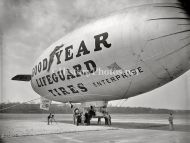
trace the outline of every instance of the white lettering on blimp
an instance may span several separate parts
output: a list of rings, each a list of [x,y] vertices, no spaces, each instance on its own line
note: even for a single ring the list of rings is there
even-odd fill
[[[52,53],[50,54],[53,54],[49,56],[52,58],[49,58],[49,65],[48,64],[48,59],[46,58],[45,58],[36,65],[35,66],[33,69],[32,73],[32,77],[33,77],[42,71],[47,70],[49,71],[52,63],[53,62],[52,59],[54,58],[54,54],[55,56],[57,61],[56,63],[57,65],[62,63],[61,58],[63,51],[64,50],[59,50],[60,48],[64,46],[64,44],[59,45],[61,46],[56,46]],[[102,45],[106,48],[110,48],[112,44],[107,42],[108,37],[108,33],[106,32],[103,33],[94,36],[95,44],[94,52],[103,50],[102,49]],[[91,54],[90,53],[91,51],[87,48],[84,40],[83,39],[80,43],[78,50],[75,56],[77,58],[83,55]],[[65,57],[64,61],[68,61],[73,59],[74,58],[74,54],[72,50],[73,50],[73,45],[72,45],[65,47]],[[74,65],[74,69],[76,70],[76,73],[79,69],[80,71],[81,66],[79,64],[75,66]],[[88,70],[90,70],[88,66],[90,65],[86,64]],[[91,70],[90,72],[92,72]]]

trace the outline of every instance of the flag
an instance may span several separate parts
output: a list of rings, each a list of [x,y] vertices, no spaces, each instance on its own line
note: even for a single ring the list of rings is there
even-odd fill
[[[47,110],[48,111],[51,104],[51,100],[47,99],[43,97],[41,97],[40,109]]]

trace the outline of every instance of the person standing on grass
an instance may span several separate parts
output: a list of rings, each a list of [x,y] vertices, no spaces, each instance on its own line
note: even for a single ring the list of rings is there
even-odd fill
[[[173,119],[173,114],[171,112],[168,119],[169,123],[169,128],[170,130],[174,130],[173,120],[174,118]]]
[[[49,125],[51,117],[52,117],[52,114],[50,113],[47,118],[48,118],[48,125]]]
[[[52,125],[53,120],[56,124],[58,122],[56,122],[54,117],[55,117],[53,113],[50,119]]]

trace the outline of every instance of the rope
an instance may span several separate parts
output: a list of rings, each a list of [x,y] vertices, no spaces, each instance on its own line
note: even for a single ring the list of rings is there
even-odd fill
[[[6,110],[10,108],[17,107],[15,106],[20,106],[22,104],[16,104],[18,105],[14,105],[0,109],[0,111]],[[41,98],[35,98],[37,99],[28,100],[30,101],[23,102],[23,104],[26,103],[34,101],[39,99]]]

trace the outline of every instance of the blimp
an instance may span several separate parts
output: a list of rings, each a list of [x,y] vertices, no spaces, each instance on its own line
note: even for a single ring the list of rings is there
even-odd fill
[[[189,2],[184,0],[180,0],[175,3],[174,2],[166,3],[157,3],[154,1],[150,4],[140,4],[136,6],[126,8],[92,21],[90,23],[80,27],[69,33],[48,47],[36,61],[33,67],[30,75],[26,74],[19,74],[12,78],[12,80],[26,81],[30,81],[33,90],[37,93],[44,99],[51,101],[56,101],[66,103],[82,103],[83,107],[92,106],[96,108],[101,107],[107,107],[107,103],[112,100],[127,99],[155,89],[175,79],[190,69],[190,13]]]

